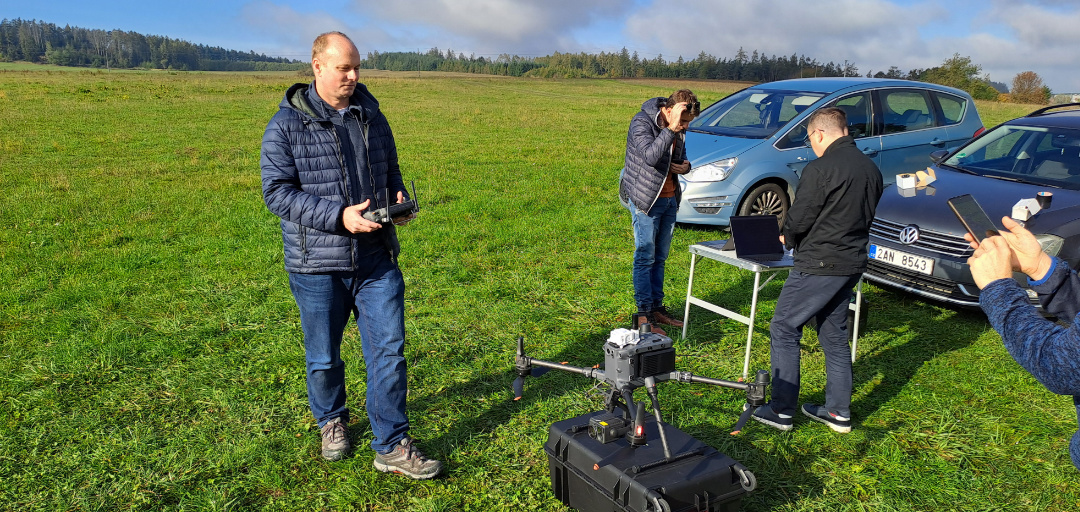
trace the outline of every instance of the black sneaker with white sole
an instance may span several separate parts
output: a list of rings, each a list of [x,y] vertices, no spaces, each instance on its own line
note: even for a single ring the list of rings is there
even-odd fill
[[[840,433],[849,433],[851,430],[851,423],[850,418],[840,416],[827,410],[823,406],[809,403],[802,405],[801,410],[803,414],[815,421],[828,425],[833,430]]]
[[[767,404],[756,409],[751,416],[757,422],[764,424],[782,431],[790,431],[793,427],[793,419],[791,415],[785,415],[774,412],[771,406]],[[749,406],[744,404],[744,410]]]

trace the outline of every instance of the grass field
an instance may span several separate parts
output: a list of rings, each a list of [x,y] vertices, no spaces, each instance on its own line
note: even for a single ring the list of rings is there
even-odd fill
[[[404,177],[415,181],[423,210],[419,219],[402,230],[412,430],[427,452],[448,464],[444,477],[419,483],[372,469],[359,339],[352,328],[344,342],[356,454],[336,464],[320,460],[317,429],[307,409],[299,318],[285,278],[278,221],[262,204],[258,165],[260,136],[295,73],[249,74],[59,71],[0,66],[0,350],[0,510],[415,510],[420,511],[565,510],[551,495],[543,446],[550,423],[600,408],[586,378],[557,372],[527,382],[523,400],[512,401],[514,339],[522,334],[534,356],[583,366],[600,362],[608,331],[624,325],[633,304],[629,274],[633,241],[628,214],[615,199],[628,122],[644,99],[689,85],[706,105],[739,87],[732,84],[704,82],[506,79],[498,77],[373,74],[363,79],[380,100],[397,136]],[[854,431],[845,437],[802,419],[789,434],[753,424],[737,437],[728,436],[744,398],[739,393],[704,386],[668,384],[659,390],[668,421],[747,465],[757,476],[759,488],[742,502],[747,511],[1080,510],[1078,475],[1066,452],[1077,423],[1070,398],[1050,394],[1012,361],[980,312],[952,310],[868,285],[869,318],[855,367]],[[679,369],[717,378],[735,379],[741,372],[744,328],[695,308],[689,337],[677,342]],[[713,230],[677,229],[666,281],[673,309],[683,308],[691,242],[727,236]],[[715,301],[749,304],[749,277],[703,262],[694,288]],[[803,400],[822,400],[824,380],[822,354],[810,332],[804,341]],[[765,289],[751,369],[768,368],[766,323],[781,285],[775,282]],[[1027,106],[979,104],[987,127],[1032,110]]]

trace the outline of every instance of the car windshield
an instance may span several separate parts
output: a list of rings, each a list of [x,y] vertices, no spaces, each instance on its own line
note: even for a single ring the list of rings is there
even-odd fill
[[[689,130],[715,134],[739,137],[764,139],[772,135],[815,102],[824,96],[823,93],[751,88],[736,93],[720,101],[703,111],[689,125]]]
[[[1055,127],[1012,125],[1002,125],[960,149],[945,161],[944,165],[972,173],[995,178],[1014,180],[1071,189],[1080,190],[1080,130]]]

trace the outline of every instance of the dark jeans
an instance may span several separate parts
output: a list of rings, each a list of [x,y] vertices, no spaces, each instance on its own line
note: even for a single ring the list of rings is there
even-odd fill
[[[800,343],[804,327],[811,318],[817,319],[819,341],[824,351],[827,376],[825,409],[838,415],[849,418],[852,387],[852,368],[847,321],[847,312],[854,287],[861,275],[837,276],[810,275],[792,269],[784,284],[770,325],[772,378],[771,408],[777,413],[793,415],[796,410],[800,386]]]
[[[409,427],[406,411],[407,381],[406,362],[404,356],[404,282],[400,270],[386,251],[363,257],[358,271],[315,274],[289,273],[290,287],[299,308],[305,348],[309,405],[320,427],[333,418],[340,417],[348,418],[349,411],[346,406],[345,365],[340,356],[342,337],[351,313],[356,312],[367,374],[366,410],[375,438],[370,445],[376,452],[386,453],[406,435]]]
[[[630,204],[635,241],[635,247],[632,276],[635,302],[640,312],[649,312],[663,305],[664,292],[663,287],[665,263],[668,256],[673,235],[678,204],[674,197],[669,198],[658,198],[648,214]]]

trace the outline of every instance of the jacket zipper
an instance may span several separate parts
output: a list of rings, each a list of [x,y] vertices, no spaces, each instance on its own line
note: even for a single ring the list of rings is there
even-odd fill
[[[341,149],[341,140],[336,131],[336,128],[331,121],[331,130],[335,139],[335,148],[339,163],[339,167],[344,184],[344,190],[347,202],[347,206],[352,206],[353,202],[350,191],[349,181],[347,173],[347,167]],[[350,257],[353,268],[356,266],[356,258],[355,241],[350,236]]]

